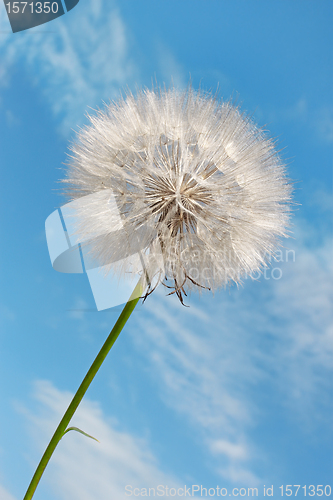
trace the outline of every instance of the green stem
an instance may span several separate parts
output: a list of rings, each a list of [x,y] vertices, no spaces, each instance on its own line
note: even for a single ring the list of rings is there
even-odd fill
[[[92,381],[110,350],[137,304],[143,289],[141,279],[136,286],[130,298],[121,313],[116,323],[86,375],[71,402],[43,455],[38,466],[25,495],[24,500],[31,500],[44,471],[56,447],[63,436],[70,421],[81,401]]]

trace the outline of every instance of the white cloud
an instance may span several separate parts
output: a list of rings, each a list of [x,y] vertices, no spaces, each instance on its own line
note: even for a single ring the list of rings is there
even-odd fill
[[[247,485],[259,483],[260,460],[267,460],[267,450],[259,448],[251,436],[266,415],[257,385],[268,385],[281,414],[288,420],[291,413],[309,437],[322,420],[329,419],[329,404],[328,399],[333,349],[332,336],[333,313],[331,308],[333,289],[333,272],[329,240],[318,247],[309,249],[301,242],[303,234],[298,234],[298,243],[294,246],[296,259],[286,262],[286,248],[283,253],[284,258],[272,265],[281,268],[282,276],[281,280],[263,278],[253,286],[246,283],[242,293],[223,292],[212,299],[209,294],[204,294],[199,308],[192,304],[190,309],[185,309],[170,297],[163,297],[164,290],[158,290],[147,300],[146,307],[150,313],[150,319],[140,318],[140,336],[133,334],[133,340],[148,361],[162,398],[170,408],[182,414],[199,433],[208,450],[215,458],[216,471],[224,476]]]
[[[280,328],[275,328],[274,334],[280,339],[272,356],[279,361],[279,373],[278,382],[280,390],[294,411],[299,412],[303,422],[310,426],[311,418],[321,418],[320,410],[327,396],[331,378],[326,376],[332,369],[333,345],[333,316],[332,312],[333,294],[333,265],[332,261],[333,249],[331,239],[326,239],[321,246],[309,249],[299,244],[295,247],[296,262],[289,266],[289,270],[281,280],[277,281],[274,287],[274,294],[267,303],[270,314],[281,322]]]
[[[166,85],[173,84],[178,87],[182,88],[187,86],[190,75],[185,75],[184,70],[180,63],[176,59],[172,52],[163,44],[160,42],[156,44],[157,50],[158,60],[162,77],[166,84]]]
[[[194,306],[183,312],[182,307],[170,297],[162,299],[163,290],[146,302],[153,318],[152,321],[141,320],[142,335],[133,337],[140,347],[146,352],[154,374],[159,380],[159,392],[166,403],[189,420],[192,426],[200,430],[200,437],[209,452],[215,457],[215,472],[220,473],[225,469],[220,466],[226,462],[233,467],[233,477],[238,472],[237,479],[244,485],[251,476],[252,484],[257,484],[259,480],[243,463],[256,453],[252,444],[246,436],[246,431],[253,423],[255,410],[242,385],[243,378],[247,378],[247,384],[251,386],[260,378],[260,372],[252,363],[248,355],[250,339],[243,335],[242,327],[237,322],[237,313],[234,318],[231,310],[236,308],[228,300],[223,304],[217,304],[217,298],[211,302],[212,307],[208,310],[203,307],[198,309]]]
[[[307,119],[308,117],[309,112],[309,108],[307,100],[303,97],[302,97],[293,105],[289,108],[282,110],[282,112],[287,119],[298,121],[303,121]]]
[[[258,478],[247,469],[242,467],[238,465],[231,465],[224,468],[220,468],[218,471],[221,477],[235,484],[247,486],[251,488],[259,486]],[[251,495],[252,497],[252,492]]]
[[[3,500],[16,500],[5,488],[0,485],[0,499]]]
[[[231,459],[243,459],[247,458],[247,452],[246,447],[239,443],[236,444],[229,441],[220,439],[212,442],[210,448],[212,453],[225,455]]]
[[[89,107],[102,106],[102,99],[106,100],[117,97],[119,90],[125,85],[130,85],[137,77],[136,66],[129,56],[126,26],[117,9],[111,5],[99,2],[92,0],[82,3],[73,11],[47,25],[55,32],[41,33],[40,27],[16,34],[4,33],[0,40],[3,51],[1,81],[7,84],[11,65],[24,63],[27,70],[48,100],[54,114],[61,119],[62,131],[67,134],[69,130],[82,122],[84,114]],[[2,8],[1,13],[0,26],[10,29],[9,22],[5,18],[6,14]]]
[[[318,112],[315,118],[315,123],[318,137],[322,139],[324,142],[331,143],[333,142],[333,107],[322,107]]]
[[[49,484],[57,498],[64,500],[71,500],[76,497],[82,500],[97,500],[123,499],[128,498],[125,494],[125,486],[130,485],[134,487],[155,487],[159,484],[177,488],[181,485],[178,479],[163,471],[149,448],[149,443],[120,429],[119,423],[114,420],[106,418],[98,403],[84,399],[72,420],[71,425],[79,428],[99,439],[100,444],[76,432],[72,431],[66,434],[58,446],[47,468],[42,481]],[[40,404],[39,412],[29,415],[34,442],[40,453],[45,449],[47,443],[55,429],[72,396],[70,393],[60,391],[49,382],[39,380],[35,387],[35,398]]]
[[[321,215],[320,221],[322,226],[327,224],[327,230],[330,231],[331,227],[331,214],[333,210],[333,193],[328,190],[326,185],[318,180],[314,179],[311,183],[311,198],[308,202],[308,206]]]
[[[333,107],[330,105],[322,105],[316,108],[305,96],[301,96],[295,103],[288,107],[272,110],[264,115],[263,111],[259,108],[255,114],[262,120],[265,115],[269,122],[277,122],[280,120],[287,121],[306,128],[311,132],[313,138],[320,142],[321,144],[325,143],[328,144],[333,142]]]
[[[116,2],[97,0],[89,0],[81,3],[72,11],[46,25],[18,33],[12,35],[4,6],[0,5],[0,47],[2,51],[2,58],[0,70],[0,84],[7,85],[10,81],[11,67],[15,65],[23,66],[34,83],[47,99],[53,113],[61,123],[60,131],[66,135],[74,128],[83,123],[85,113],[90,111],[90,107],[94,108],[103,106],[103,100],[107,102],[118,97],[121,90],[139,85],[141,79],[139,67],[134,58],[135,51],[132,34],[128,30],[126,23],[116,6]],[[175,85],[183,87],[187,85],[189,75],[184,75],[183,69],[170,50],[160,42],[156,46],[155,55],[162,79],[169,85],[172,80]]]

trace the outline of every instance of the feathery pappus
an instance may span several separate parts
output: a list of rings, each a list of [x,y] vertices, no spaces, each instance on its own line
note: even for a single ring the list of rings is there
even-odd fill
[[[163,256],[164,270],[157,278],[183,302],[183,295],[192,288],[216,290],[230,282],[241,283],[242,276],[261,270],[269,256],[274,254],[280,237],[287,236],[292,188],[273,141],[232,103],[220,101],[210,94],[188,88],[184,91],[173,89],[141,90],[135,96],[129,94],[90,117],[90,125],[79,132],[71,148],[72,154],[68,163],[65,192],[72,200],[95,193],[103,194],[98,199],[87,204],[80,213],[78,231],[84,239],[95,240],[91,250],[101,265],[114,272],[127,272],[115,265],[123,255],[142,249],[154,253],[157,244]],[[108,192],[112,192],[122,221],[122,231],[114,231],[115,219],[108,206]]]

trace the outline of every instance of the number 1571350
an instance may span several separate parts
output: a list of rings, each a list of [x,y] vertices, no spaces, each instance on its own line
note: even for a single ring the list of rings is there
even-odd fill
[[[27,13],[36,14],[45,13],[45,14],[52,13],[57,13],[59,6],[57,2],[51,2],[49,1],[32,3],[26,2],[17,2],[9,2],[5,4],[7,9],[7,13],[20,14]]]
[[[297,496],[299,492],[300,495],[307,496],[331,496],[331,485],[304,485],[305,486],[297,485],[283,485],[278,488],[281,490],[281,496]]]

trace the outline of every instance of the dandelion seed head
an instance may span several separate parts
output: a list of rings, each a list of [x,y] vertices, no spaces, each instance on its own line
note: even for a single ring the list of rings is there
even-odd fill
[[[123,256],[140,248],[153,252],[157,244],[163,256],[164,273],[159,279],[182,299],[187,290],[208,288],[214,291],[232,281],[239,283],[244,275],[262,269],[269,255],[273,254],[281,237],[286,236],[290,212],[291,186],[286,176],[284,165],[275,149],[275,143],[232,103],[219,101],[211,95],[189,88],[185,92],[172,88],[168,90],[142,90],[135,97],[131,94],[89,117],[91,124],[77,134],[68,163],[65,192],[72,200],[95,193],[106,193],[84,206],[80,213],[78,231],[84,239],[92,240],[99,234],[91,249],[100,264],[116,271],[116,263]],[[116,220],[108,204],[108,191],[113,193],[122,222],[122,231],[114,232]]]

